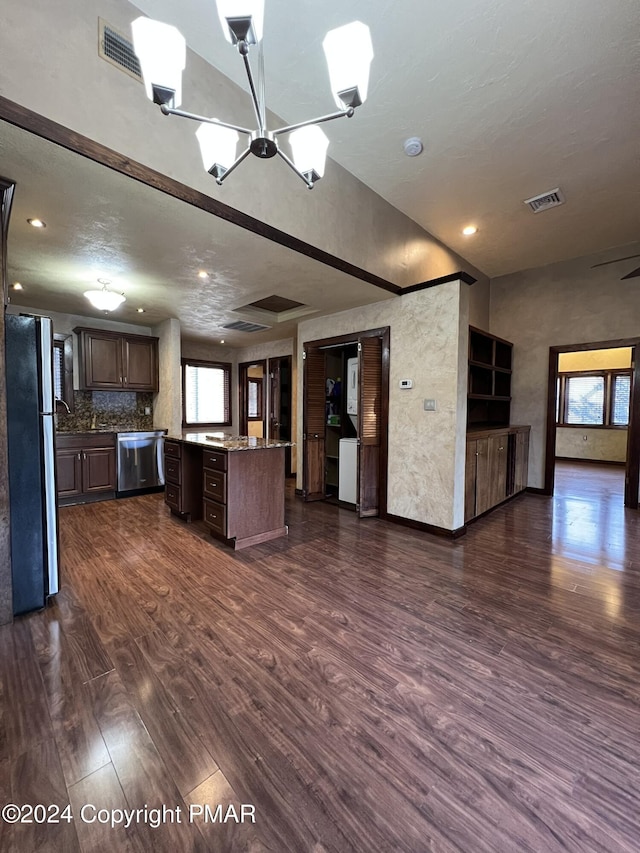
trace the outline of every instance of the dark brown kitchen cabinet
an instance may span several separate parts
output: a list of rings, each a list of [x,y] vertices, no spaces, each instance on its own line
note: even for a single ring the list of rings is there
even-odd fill
[[[158,390],[158,338],[149,336],[130,335],[104,330],[78,327],[73,330],[78,336],[78,355],[81,387],[85,390],[111,390],[154,391]]]
[[[499,429],[476,430],[468,432],[467,441],[465,487],[465,522],[486,512],[510,497],[526,489],[527,485],[529,439],[530,426],[512,426]]]
[[[165,502],[172,512],[189,522],[201,519],[203,511],[203,452],[202,448],[165,438],[164,447],[165,479]]]
[[[111,433],[99,434],[57,434],[56,441],[56,470],[58,498],[61,505],[113,498],[117,488],[115,435]]]

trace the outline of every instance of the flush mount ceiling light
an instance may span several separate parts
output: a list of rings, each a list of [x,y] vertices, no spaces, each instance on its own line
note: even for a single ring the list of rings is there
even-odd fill
[[[132,23],[134,49],[139,59],[148,97],[161,108],[162,114],[179,116],[201,122],[196,134],[205,168],[220,185],[250,153],[264,160],[279,155],[311,190],[324,173],[328,139],[318,124],[342,117],[351,117],[356,107],[364,103],[367,95],[369,68],[373,55],[369,28],[361,22],[354,22],[328,32],[323,42],[337,112],[271,131],[267,129],[262,44],[264,0],[216,0],[219,18],[227,41],[236,46],[244,62],[258,128],[253,130],[180,110],[181,96],[181,80],[186,58],[186,41],[178,30],[170,25],[142,17]],[[249,61],[250,47],[258,45],[258,73],[255,79]],[[279,137],[289,133],[293,160],[280,148]],[[238,134],[247,136],[247,147],[237,156]]]
[[[463,235],[467,236],[471,236],[477,233],[477,227],[473,225],[465,226],[462,230]]]
[[[106,312],[110,312],[118,308],[126,299],[123,293],[117,293],[108,289],[107,285],[111,283],[105,279],[98,279],[98,283],[103,285],[101,289],[89,290],[83,293],[84,295],[96,309]]]
[[[46,228],[46,223],[38,218],[30,218],[26,220],[32,227],[37,228]]]

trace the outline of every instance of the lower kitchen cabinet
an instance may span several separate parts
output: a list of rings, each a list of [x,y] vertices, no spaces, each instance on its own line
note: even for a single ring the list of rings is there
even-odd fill
[[[164,447],[165,479],[165,502],[174,514],[179,516],[189,522],[201,519],[203,510],[203,493],[202,489],[203,473],[203,451],[201,447],[194,446],[165,438]]]
[[[528,472],[529,426],[514,426],[490,429],[474,430],[468,433],[467,440],[465,487],[465,522],[486,512],[513,495],[526,489]]]
[[[96,434],[64,434],[58,433],[56,437],[56,470],[58,499],[60,505],[107,499],[115,497],[116,487],[116,458],[115,437],[114,433]]]

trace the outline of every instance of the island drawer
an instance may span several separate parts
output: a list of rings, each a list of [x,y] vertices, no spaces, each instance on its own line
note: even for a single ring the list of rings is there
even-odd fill
[[[164,444],[164,452],[166,456],[181,458],[181,446],[179,442],[177,442],[165,439]]]
[[[212,499],[221,503],[226,503],[226,474],[220,471],[215,471],[205,468],[203,474],[203,488],[204,496]]]
[[[204,520],[212,530],[226,537],[226,506],[204,498],[203,504],[204,512]]]
[[[166,480],[171,483],[180,484],[181,480],[181,460],[170,457],[165,458],[165,468]]]
[[[182,511],[181,500],[181,490],[179,486],[167,482],[165,489],[165,503],[172,508],[178,511]]]
[[[209,468],[220,471],[227,471],[227,454],[223,452],[220,452],[205,450],[203,457],[203,464],[205,469]]]

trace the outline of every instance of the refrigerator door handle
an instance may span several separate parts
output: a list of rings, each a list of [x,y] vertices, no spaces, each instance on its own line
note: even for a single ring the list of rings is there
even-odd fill
[[[59,590],[58,545],[57,514],[55,465],[54,446],[54,424],[52,415],[44,415],[42,419],[43,448],[44,488],[44,511],[46,526],[46,552],[47,558],[45,570],[47,574],[48,589],[46,594],[51,595],[56,594]]]
[[[54,401],[53,378],[53,330],[51,318],[42,317],[39,321],[39,334],[41,382],[41,411],[43,415],[55,414]]]

